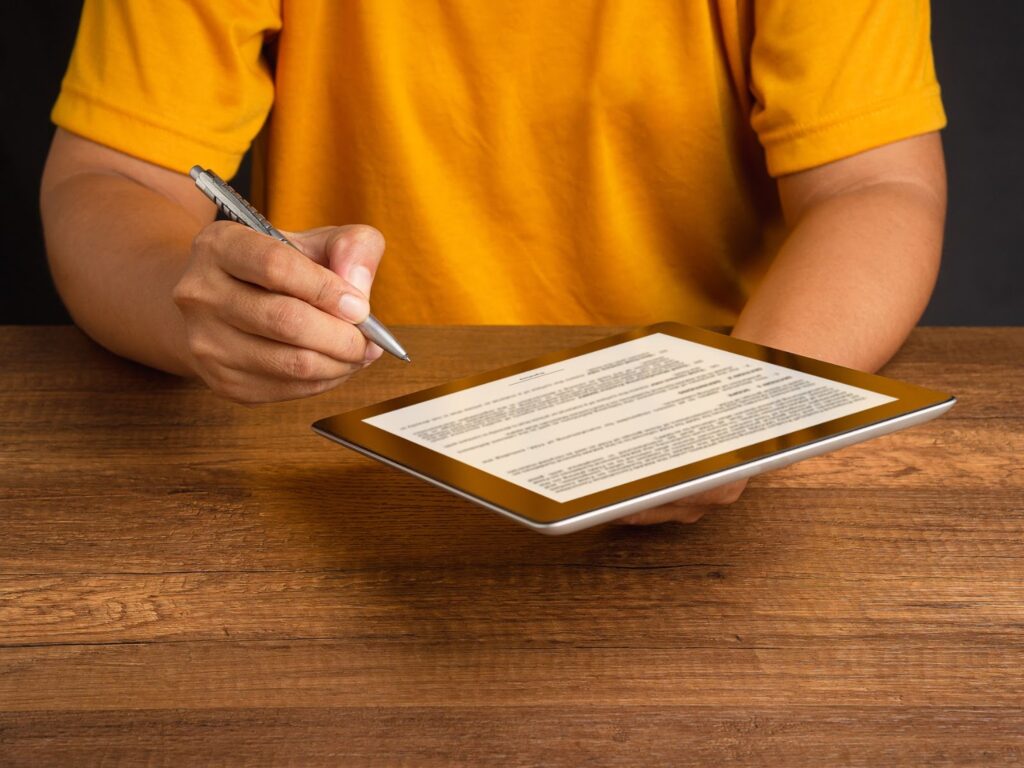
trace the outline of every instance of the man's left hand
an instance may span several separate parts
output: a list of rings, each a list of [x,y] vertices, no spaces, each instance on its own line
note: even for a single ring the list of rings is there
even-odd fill
[[[666,505],[650,509],[616,520],[616,524],[635,525],[647,525],[671,522],[692,523],[697,521],[707,512],[733,503],[741,496],[747,484],[747,479],[720,486],[695,495],[683,498]]]

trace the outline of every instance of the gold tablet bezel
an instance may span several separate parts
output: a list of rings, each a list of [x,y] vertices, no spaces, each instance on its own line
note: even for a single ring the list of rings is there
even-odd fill
[[[317,421],[312,428],[320,433],[436,481],[535,524],[548,525],[782,452],[953,400],[950,395],[731,337],[696,327],[664,322],[538,357]],[[662,472],[566,502],[554,500],[364,422],[368,418],[656,333],[661,333],[893,397],[893,401],[866,410]]]

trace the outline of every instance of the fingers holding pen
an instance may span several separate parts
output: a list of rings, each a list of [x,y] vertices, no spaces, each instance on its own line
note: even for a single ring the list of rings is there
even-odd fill
[[[305,255],[276,241],[232,223],[220,222],[207,226],[193,241],[190,259],[172,294],[185,323],[185,352],[195,373],[220,395],[243,402],[264,402],[308,396],[336,386],[380,355],[380,348],[367,342],[355,324],[365,319],[370,308],[363,292]]]
[[[365,338],[354,325],[293,296],[270,292],[245,283],[239,283],[236,289],[236,300],[222,308],[222,318],[229,324],[247,333],[290,345],[311,349],[338,361],[354,364],[363,364],[368,352],[368,345]]]
[[[223,271],[239,280],[258,286],[268,291],[296,298],[310,305],[353,324],[362,323],[370,312],[367,296],[362,289],[345,280],[310,257],[277,241],[233,224],[227,224],[222,232],[213,232],[208,235],[215,243],[218,264]],[[216,224],[206,228],[204,232],[218,229]]]
[[[221,324],[207,329],[193,344],[192,353],[195,358],[197,373],[210,388],[222,396],[237,402],[249,404],[287,400],[318,394],[338,386],[363,365],[342,362],[312,350],[282,343],[245,333],[228,325]]]
[[[303,249],[310,257],[360,290],[368,298],[385,249],[385,240],[381,232],[372,226],[361,224],[333,227],[324,227],[300,233],[289,234],[289,238]]]

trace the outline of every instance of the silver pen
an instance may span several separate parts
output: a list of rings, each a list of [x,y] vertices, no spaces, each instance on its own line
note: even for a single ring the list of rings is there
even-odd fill
[[[211,170],[195,165],[190,171],[190,175],[199,189],[216,204],[225,216],[256,231],[269,236],[293,248],[301,253],[301,249],[291,242],[249,203],[229,185]],[[411,362],[410,358],[399,342],[382,323],[371,314],[365,320],[355,325],[367,339],[377,344],[385,351],[406,362]]]

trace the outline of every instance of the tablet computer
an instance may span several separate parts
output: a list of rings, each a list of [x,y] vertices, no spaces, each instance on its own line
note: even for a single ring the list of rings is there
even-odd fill
[[[677,323],[661,323],[459,380],[317,421],[312,428],[327,438],[440,487],[542,533],[563,535],[934,418],[954,405],[954,396]]]

